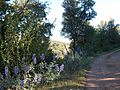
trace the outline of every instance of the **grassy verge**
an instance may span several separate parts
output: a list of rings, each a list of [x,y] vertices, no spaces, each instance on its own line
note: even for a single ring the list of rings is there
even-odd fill
[[[68,90],[72,89],[72,90],[76,89],[80,89],[82,85],[83,87],[84,83],[83,82],[85,79],[84,75],[85,77],[85,69],[81,69],[79,72],[71,74],[69,73],[70,74],[66,73],[68,74],[63,74],[60,79],[53,82],[47,85],[45,85],[41,87],[36,88],[36,90]]]
[[[120,46],[119,48],[115,48],[104,52],[99,52],[94,55],[94,57],[100,56],[111,52],[112,53],[120,51]]]

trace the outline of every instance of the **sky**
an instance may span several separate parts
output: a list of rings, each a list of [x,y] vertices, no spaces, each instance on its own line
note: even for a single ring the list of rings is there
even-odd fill
[[[108,21],[112,18],[114,19],[116,24],[120,24],[120,10],[119,12],[120,6],[120,0],[94,0],[96,3],[93,8],[95,8],[93,9],[97,12],[97,16],[93,19],[91,21],[91,25],[97,26],[100,22],[101,20]],[[61,24],[62,20],[62,14],[64,10],[61,5],[63,1],[64,0],[48,0],[51,4],[48,6],[51,8],[50,12],[48,16],[49,21],[52,22],[55,20],[56,17],[55,27],[53,31],[52,32],[53,36],[50,38],[53,40],[66,42],[70,42],[70,40],[69,39],[65,39],[64,37],[60,35],[60,33],[62,26]],[[44,1],[48,1],[46,0],[41,0]]]
[[[96,4],[95,3],[94,9],[97,13],[97,14],[96,18],[92,20],[92,25],[96,25],[95,26],[99,24],[101,20],[107,21],[111,19],[112,17],[115,21],[115,23],[120,24],[120,10],[119,12],[120,6],[120,0],[95,0]]]
[[[93,19],[91,21],[91,25],[97,26],[100,22],[102,20],[107,21],[111,19],[112,18],[114,19],[116,24],[120,24],[120,0],[94,0],[96,3],[93,8],[95,8],[93,9],[97,12],[97,16]],[[53,40],[65,42],[70,42],[70,40],[65,38],[64,37],[60,35],[60,32],[62,28],[61,21],[62,23],[62,14],[64,11],[64,10],[61,5],[64,0],[38,0],[44,2],[44,1],[48,1],[50,3],[49,7],[51,8],[50,11],[49,15],[47,17],[51,23],[54,22],[55,18],[56,19],[54,31],[53,29],[52,32],[53,36],[51,36],[52,41]]]
[[[48,0],[51,4],[48,6],[51,8],[50,12],[48,16],[49,21],[52,22],[56,19],[55,23],[55,27],[52,32],[53,36],[51,36],[52,41],[53,40],[66,42],[70,42],[70,40],[65,38],[64,37],[60,35],[60,32],[62,28],[61,21],[62,23],[62,14],[64,10],[61,5],[63,1],[64,0]],[[43,1],[47,1],[45,0],[40,0]]]

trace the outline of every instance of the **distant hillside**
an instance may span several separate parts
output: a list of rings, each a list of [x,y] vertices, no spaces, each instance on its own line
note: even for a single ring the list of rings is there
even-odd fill
[[[50,43],[50,46],[49,46],[53,51],[54,53],[58,54],[59,57],[63,57],[66,53],[67,55],[67,51],[69,51],[69,43],[62,42],[60,41],[53,41],[51,39]]]

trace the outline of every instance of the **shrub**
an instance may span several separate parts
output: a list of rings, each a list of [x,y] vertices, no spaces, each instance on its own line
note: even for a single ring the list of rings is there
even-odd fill
[[[87,57],[79,57],[79,55],[76,55],[76,57],[74,59],[72,55],[68,55],[66,56],[65,56],[64,60],[65,68],[65,72],[68,73],[77,72],[81,69],[88,67],[91,62],[91,58],[89,57],[85,58]]]

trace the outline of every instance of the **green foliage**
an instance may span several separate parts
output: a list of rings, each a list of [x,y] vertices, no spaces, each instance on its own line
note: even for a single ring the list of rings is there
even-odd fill
[[[18,79],[19,81],[20,82],[20,80],[24,80],[25,82],[23,83],[27,84],[27,81],[29,81],[34,84],[36,83],[39,84],[39,82],[34,82],[33,78],[39,78],[42,83],[41,78],[45,82],[56,79],[59,75],[60,71],[59,72],[55,71],[55,62],[53,62],[53,53],[51,49],[49,49],[49,39],[51,35],[51,29],[53,28],[53,24],[52,24],[48,21],[46,17],[48,12],[46,12],[47,4],[48,3],[44,3],[33,1],[24,1],[22,4],[16,0],[14,3],[10,4],[2,0],[1,2],[0,0],[0,10],[1,8],[0,14],[2,14],[0,17],[0,63],[0,74],[1,74],[0,78],[1,80],[0,84],[7,88],[8,88],[13,85],[20,85],[20,83],[18,83],[14,83],[14,80],[12,79]],[[14,67],[17,66],[20,70],[17,76],[15,75],[14,74]],[[37,63],[38,64],[33,64],[32,57],[33,54],[36,54],[35,59],[36,57]],[[43,54],[45,55],[45,57],[43,61],[40,59],[40,55]],[[6,76],[5,69],[6,66],[8,68],[7,73],[7,75]],[[29,73],[27,72],[25,66],[29,66],[26,68],[29,69]],[[12,80],[11,84],[10,82],[8,81],[9,80]],[[6,77],[8,80],[6,80],[5,81]],[[2,77],[4,78],[1,79],[1,77]],[[6,85],[7,83],[8,85],[8,86]]]
[[[1,39],[1,56],[2,58],[7,64],[13,61],[17,61],[16,64],[17,64],[22,61],[19,59],[25,58],[25,60],[24,62],[29,63],[31,62],[26,60],[27,59],[29,59],[30,60],[32,52],[33,53],[37,53],[37,54],[42,52],[46,50],[47,50],[48,46],[49,39],[51,31],[49,30],[54,26],[51,24],[46,20],[45,20],[47,11],[46,13],[45,11],[46,7],[46,4],[38,3],[27,3],[26,7],[24,9],[21,14],[19,14],[19,9],[20,11],[21,7],[20,3],[17,3],[17,2],[12,5],[9,5],[6,12],[5,13],[1,19],[2,26],[1,31],[1,35],[0,33]],[[17,10],[18,12],[16,12]],[[43,47],[44,45],[44,49]]]
[[[4,90],[6,88],[6,89],[11,87],[14,87],[18,85],[19,82],[19,80],[16,79],[5,79],[5,80],[2,80],[0,81],[0,87],[3,87],[4,89],[1,90]],[[1,89],[1,88],[0,89]]]
[[[96,31],[96,35],[94,41],[95,39],[94,44],[94,51],[97,52],[98,51],[99,52],[111,50],[111,49],[119,47],[120,43],[120,36],[117,29],[119,25],[118,24],[116,25],[115,26],[114,21],[112,18],[110,21],[103,23],[102,21],[101,23],[98,27]]]
[[[70,73],[77,72],[80,68],[80,62],[81,60],[77,58],[73,59],[72,60],[71,56],[66,56],[64,62],[64,63],[66,66],[65,67],[65,71],[66,73]]]
[[[85,29],[84,34],[85,32],[84,41],[84,45],[82,46],[84,49],[83,54],[90,55],[92,56],[94,53],[94,45],[95,41],[94,41],[96,33],[95,28],[92,26],[88,24],[85,26]],[[78,47],[82,48],[79,46],[81,46],[79,41],[77,48]],[[84,52],[85,50],[85,54]]]

